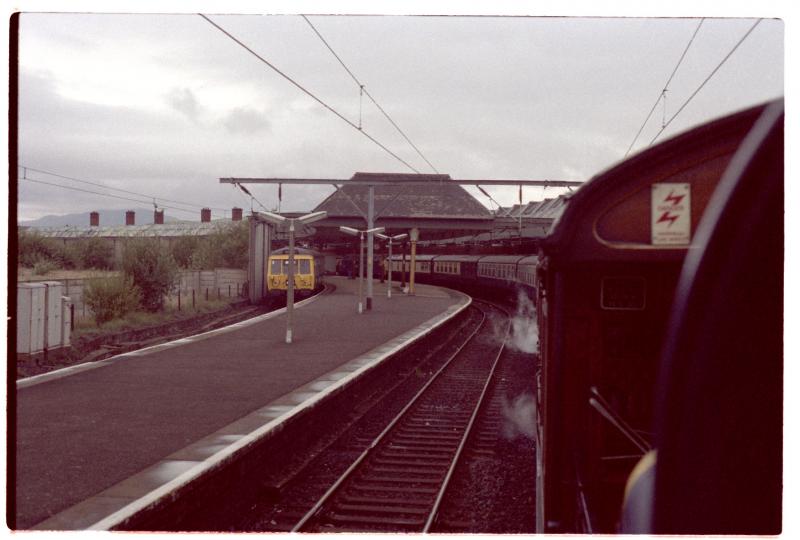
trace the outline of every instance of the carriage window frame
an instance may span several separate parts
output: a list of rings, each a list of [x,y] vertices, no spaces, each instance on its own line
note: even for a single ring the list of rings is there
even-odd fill
[[[647,306],[647,279],[643,276],[638,276],[623,275],[619,276],[604,276],[601,278],[600,291],[600,305],[601,309],[611,311],[644,311]],[[620,305],[614,301],[609,293],[611,291],[609,286],[606,285],[612,281],[627,281],[629,286],[634,284],[640,284],[639,288],[641,292],[640,299],[630,305]]]

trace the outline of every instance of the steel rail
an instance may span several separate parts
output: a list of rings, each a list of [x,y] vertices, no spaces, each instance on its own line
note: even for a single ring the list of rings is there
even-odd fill
[[[422,532],[427,534],[433,525],[437,516],[442,501],[449,485],[450,480],[458,465],[464,448],[473,428],[475,421],[482,406],[490,384],[492,381],[509,336],[511,325],[509,320],[506,330],[503,342],[496,356],[477,403],[474,409],[455,454],[450,467],[443,482]],[[503,311],[508,315],[507,311],[487,302],[483,302]]]
[[[403,408],[387,426],[370,444],[315,504],[297,523],[290,532],[299,532],[322,508],[332,497],[359,466],[363,462],[405,415],[408,411],[437,379],[459,354],[472,340],[486,322],[486,316],[484,312],[482,319],[475,329],[464,342],[436,372],[430,379]]]

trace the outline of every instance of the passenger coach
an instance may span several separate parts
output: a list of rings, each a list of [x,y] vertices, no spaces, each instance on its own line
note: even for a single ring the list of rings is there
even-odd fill
[[[416,256],[415,266],[416,270],[415,280],[424,283],[430,283],[457,288],[482,296],[490,296],[499,300],[516,301],[518,293],[522,291],[532,300],[536,297],[533,293],[535,285],[535,270],[538,259],[537,255],[444,255],[426,254]],[[410,260],[407,256],[404,262],[401,255],[393,255],[391,262],[393,274],[397,277],[404,268],[407,276],[410,269]]]

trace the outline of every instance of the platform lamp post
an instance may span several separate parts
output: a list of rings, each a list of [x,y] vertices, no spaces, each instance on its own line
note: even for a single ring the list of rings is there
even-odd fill
[[[359,314],[363,313],[364,309],[363,294],[363,282],[364,266],[363,262],[364,242],[365,235],[372,233],[381,233],[385,231],[384,227],[380,227],[363,230],[358,230],[350,227],[341,226],[339,228],[340,231],[353,236],[357,236],[360,238],[359,259],[359,270],[358,311]]]
[[[390,236],[378,233],[377,236],[382,239],[388,241],[389,255],[388,287],[387,288],[387,298],[391,298],[392,278],[392,248],[393,242],[404,239],[408,236],[406,233],[400,234],[394,236]]]
[[[286,226],[289,233],[289,244],[287,279],[287,300],[286,304],[287,322],[285,343],[292,344],[293,324],[294,290],[294,278],[295,262],[294,258],[295,242],[295,232],[298,224],[304,225],[327,218],[327,211],[321,211],[308,214],[295,218],[289,218],[276,214],[268,212],[258,212],[259,216],[272,223],[281,226]]]

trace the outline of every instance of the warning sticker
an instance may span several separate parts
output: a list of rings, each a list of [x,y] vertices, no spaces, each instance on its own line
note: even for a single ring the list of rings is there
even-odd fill
[[[691,240],[691,210],[690,183],[661,183],[652,185],[651,196],[652,205],[651,218],[651,237],[653,245],[688,245]]]

